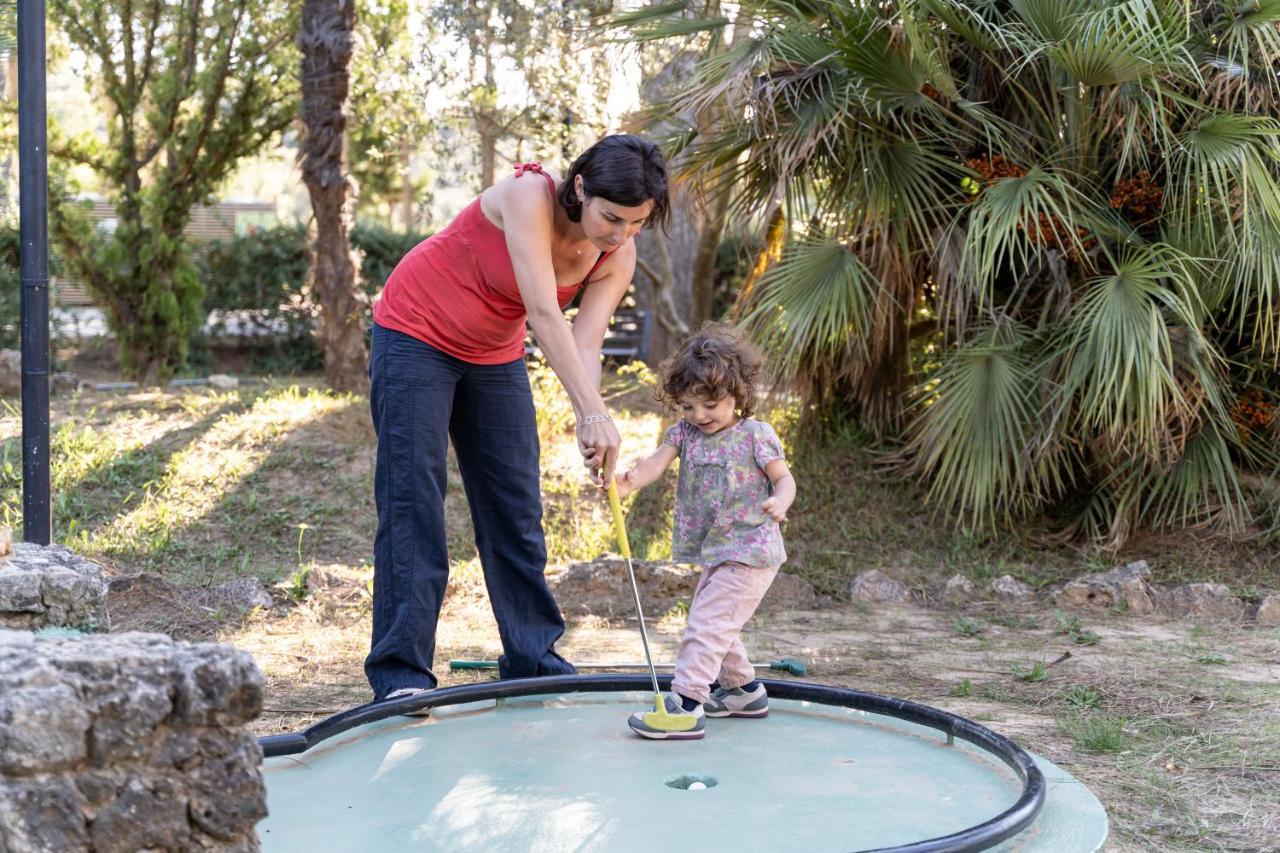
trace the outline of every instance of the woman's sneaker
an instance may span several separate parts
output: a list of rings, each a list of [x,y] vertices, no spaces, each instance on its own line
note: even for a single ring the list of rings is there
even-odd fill
[[[424,694],[429,692],[429,688],[402,688],[389,693],[383,701]],[[403,712],[401,716],[430,716],[431,712],[431,708],[421,708],[421,709]]]
[[[660,728],[651,724],[644,718],[653,711],[634,712],[628,720],[628,724],[635,733],[645,738],[654,739],[690,740],[703,738],[705,734],[704,708],[700,705],[695,707],[693,711],[685,711],[680,697],[674,693],[668,693],[663,697],[664,707],[671,722],[676,724],[677,728]]]
[[[708,701],[703,707],[707,717],[740,717],[755,718],[768,716],[768,699],[767,692],[763,684],[757,684],[754,690],[748,691],[738,687],[728,689],[721,687],[715,690]]]

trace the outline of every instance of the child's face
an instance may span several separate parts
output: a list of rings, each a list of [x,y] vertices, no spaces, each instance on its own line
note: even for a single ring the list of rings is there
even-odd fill
[[[683,419],[709,434],[718,432],[736,423],[736,399],[730,394],[715,400],[701,395],[685,395],[679,399]]]

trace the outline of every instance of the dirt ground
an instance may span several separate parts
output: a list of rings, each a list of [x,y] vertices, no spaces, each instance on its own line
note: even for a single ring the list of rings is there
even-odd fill
[[[1280,630],[1223,622],[1203,622],[1103,612],[1085,614],[1076,627],[1096,635],[1096,643],[1084,646],[1066,632],[1064,617],[1044,608],[1010,612],[1007,605],[979,601],[960,609],[911,603],[870,605],[858,602],[759,614],[747,630],[746,643],[759,662],[794,656],[810,668],[805,680],[899,696],[956,712],[988,726],[1062,766],[1087,784],[1104,803],[1112,821],[1111,851],[1206,850],[1259,851],[1280,848]],[[243,624],[215,635],[253,654],[267,679],[267,708],[257,727],[261,734],[294,730],[370,699],[360,668],[370,632],[366,575],[338,566],[316,569],[307,599],[252,614]],[[495,658],[501,649],[478,571],[464,571],[452,581],[438,633],[437,667],[444,685],[492,678],[484,672],[449,672],[450,658]],[[634,618],[573,618],[559,648],[572,662],[640,661],[642,652]],[[684,621],[678,607],[650,621],[655,658],[673,660]],[[118,601],[115,630],[147,626],[148,603]],[[172,604],[150,602],[157,618],[173,619]],[[630,597],[626,586],[619,586],[620,606]],[[188,629],[201,633],[194,615]],[[573,590],[560,589],[567,605]]]
[[[185,639],[226,641],[251,653],[266,676],[266,710],[256,726],[261,734],[293,730],[371,699],[360,667],[369,639],[372,445],[365,402],[270,387],[254,392],[93,395],[54,402],[60,453],[67,458],[56,517],[80,522],[60,535],[117,574],[143,573],[149,580],[111,597],[112,631],[155,630]],[[1134,615],[1103,610],[1064,616],[1041,604],[1010,611],[1009,605],[978,601],[956,610],[938,605],[840,603],[760,614],[747,629],[746,645],[761,662],[788,655],[809,665],[805,680],[894,695],[953,711],[983,723],[1069,770],[1099,796],[1113,821],[1111,849],[1125,851],[1280,851],[1280,629],[1226,621]],[[950,548],[903,490],[881,486],[852,459],[835,460],[839,477],[807,473],[805,498],[821,508],[797,518],[787,533],[804,576],[827,591],[843,588],[861,568],[882,568],[915,589],[935,586],[956,571],[980,581],[1009,571],[1034,585],[1128,561],[1129,553],[1098,565],[1041,554],[1006,557],[981,541]],[[1162,543],[1135,542],[1132,557],[1150,557],[1162,583],[1208,580],[1276,589],[1280,566],[1275,554],[1247,544],[1213,549],[1193,530]],[[437,666],[445,685],[487,679],[488,672],[448,672],[450,658],[496,658],[500,645],[475,560],[459,557],[437,637]],[[575,502],[572,445],[547,441],[548,541],[552,554],[608,546],[610,535],[601,508],[584,511]],[[558,593],[571,618],[560,651],[577,663],[635,661],[642,655],[635,619],[580,614],[572,587]],[[239,618],[201,597],[218,582],[253,575],[272,585],[273,606]],[[656,657],[672,659],[684,621],[679,608],[650,614]],[[462,490],[452,487],[445,503],[458,556],[468,554],[470,539]],[[657,416],[642,410],[621,424],[632,447],[653,446],[662,428]],[[1,419],[11,469],[17,469],[17,410]],[[669,497],[655,492],[648,504],[636,500],[631,517],[657,519]],[[595,612],[627,613],[630,593],[620,575],[617,606]]]

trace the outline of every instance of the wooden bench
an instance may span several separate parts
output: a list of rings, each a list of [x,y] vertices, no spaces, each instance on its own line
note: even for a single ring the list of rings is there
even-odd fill
[[[647,357],[650,338],[651,315],[647,310],[636,308],[623,308],[617,310],[612,317],[602,345],[602,354],[607,358],[613,358],[625,362],[635,360],[643,360]],[[531,337],[526,334],[525,347],[526,355],[541,355]]]

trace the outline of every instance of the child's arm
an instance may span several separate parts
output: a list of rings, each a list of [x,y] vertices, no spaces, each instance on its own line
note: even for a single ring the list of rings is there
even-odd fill
[[[762,503],[761,508],[770,518],[777,522],[784,521],[788,510],[794,500],[796,492],[796,483],[784,459],[775,459],[767,464],[764,469],[771,482],[773,491],[772,495]]]
[[[674,446],[664,443],[649,456],[638,463],[628,471],[616,478],[617,489],[620,499],[656,481],[666,470],[678,456],[678,451]]]

